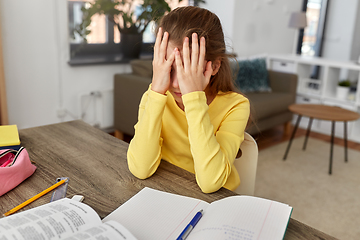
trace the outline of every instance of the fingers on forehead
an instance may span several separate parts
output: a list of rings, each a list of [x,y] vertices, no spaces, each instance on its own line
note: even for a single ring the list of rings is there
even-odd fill
[[[197,34],[196,35],[198,39],[199,39],[203,37],[206,39],[207,37],[206,31],[205,33],[203,30],[199,29],[194,29],[190,30],[192,29],[188,30],[185,34],[184,38],[187,37],[191,40],[193,35]]]
[[[190,36],[185,36],[183,39],[183,44],[186,38],[190,39],[189,40],[189,47],[192,48],[192,44],[194,40],[200,48],[201,47],[201,43],[204,44],[205,49],[207,45],[206,36],[202,35],[199,35],[199,34],[195,32],[196,33],[187,34]]]

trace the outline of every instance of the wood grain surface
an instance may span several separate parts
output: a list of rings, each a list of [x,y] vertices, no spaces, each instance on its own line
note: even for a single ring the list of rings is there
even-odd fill
[[[195,180],[194,175],[163,160],[154,176],[145,180],[138,179],[131,174],[127,166],[126,155],[128,144],[81,121],[72,121],[63,123],[20,130],[20,136],[21,144],[27,149],[31,160],[35,162],[37,169],[34,174],[10,192],[0,197],[0,209],[2,213],[7,211],[54,184],[57,177],[69,177],[67,196],[71,198],[74,194],[79,194],[85,197],[83,202],[91,206],[102,219],[129,199],[144,187],[149,187],[168,192],[196,198],[209,202],[236,195],[236,193],[223,188],[214,193],[208,194],[202,193]],[[284,239],[336,239],[291,218]],[[35,207],[50,202],[51,192],[44,196],[27,206],[23,210]]]
[[[309,117],[323,120],[336,121],[351,121],[356,120],[360,117],[358,113],[335,106],[331,106],[316,104],[293,104],[289,106],[289,110],[297,114]]]

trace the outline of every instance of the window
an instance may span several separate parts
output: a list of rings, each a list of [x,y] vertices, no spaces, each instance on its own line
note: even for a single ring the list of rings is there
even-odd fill
[[[315,56],[319,57],[322,56],[323,37],[325,33],[325,27],[327,12],[329,1],[327,0],[304,0],[303,5],[303,11],[306,11],[307,21],[307,28],[300,30],[299,39],[297,48],[297,52],[301,53],[301,55],[308,56]],[[314,66],[312,70],[311,79],[318,79],[320,74],[320,66]],[[310,88],[318,89],[319,85],[315,83],[309,83]]]
[[[326,14],[327,10],[328,0],[305,0],[304,3],[303,10],[306,11],[307,21],[307,27],[301,32],[299,40],[299,47],[301,51],[301,55],[310,56],[321,56],[322,45],[323,43],[323,38],[325,27]]]
[[[82,14],[81,7],[86,7],[90,0],[68,0],[68,9],[70,45],[70,59],[69,64],[73,65],[96,64],[105,63],[129,62],[129,59],[123,59],[120,47],[121,43],[120,38],[120,33],[116,26],[103,15],[94,15],[91,19],[91,23],[89,29],[91,33],[87,35],[88,44],[84,44],[80,35],[74,33],[73,29],[82,22]],[[143,35],[143,43],[141,53],[141,58],[152,58],[152,47],[151,47],[155,40],[155,36],[153,32],[156,23],[151,22],[147,27]],[[189,5],[189,0],[183,0],[179,3],[178,1],[173,1],[169,2],[170,8],[173,9],[179,6],[184,6]],[[135,15],[137,10],[135,8]]]

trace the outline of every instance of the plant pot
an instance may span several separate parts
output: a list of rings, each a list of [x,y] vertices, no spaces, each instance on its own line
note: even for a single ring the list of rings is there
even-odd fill
[[[142,46],[142,35],[141,33],[137,34],[121,33],[121,41],[120,45],[121,51],[123,55],[124,59],[138,59],[140,55]]]
[[[350,87],[337,86],[337,90],[336,95],[337,93],[337,98],[343,100],[347,100],[350,89]]]

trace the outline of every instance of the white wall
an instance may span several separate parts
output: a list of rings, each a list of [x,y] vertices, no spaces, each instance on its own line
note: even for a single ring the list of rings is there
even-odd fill
[[[218,15],[222,23],[229,51],[233,51],[240,57],[244,57],[252,55],[256,55],[266,53],[281,53],[288,54],[292,53],[295,34],[295,30],[287,27],[291,11],[301,11],[302,0],[294,0],[290,1],[286,0],[221,0],[207,0],[205,4],[201,5]]]
[[[323,57],[336,60],[350,60],[352,51],[355,28],[355,21],[357,17],[357,10],[358,0],[329,0],[329,6],[327,20],[327,25],[325,31],[323,50]]]
[[[295,35],[295,29],[288,28],[289,17],[291,12],[301,10],[302,0],[255,0],[251,1],[245,0],[237,0],[235,3],[235,7],[233,35],[234,48],[236,53],[240,56],[246,56],[266,53],[271,54],[275,53],[280,54],[292,54]]]
[[[357,9],[356,18],[354,26],[354,34],[352,47],[351,58],[353,60],[360,61],[359,57],[360,55],[360,1],[358,1],[357,4]]]
[[[228,52],[233,52],[233,44],[234,46],[233,39],[233,32],[234,24],[235,4],[236,0],[221,0],[223,1],[215,0],[206,0],[206,4],[202,4],[201,7],[205,8],[216,14],[219,18],[221,22],[222,25]]]
[[[328,13],[325,31],[322,55],[322,57],[335,60],[346,61],[353,61],[358,59],[359,54],[360,42],[358,42],[360,33],[359,24],[357,25],[358,17],[359,0],[331,0],[329,3]],[[357,71],[350,71],[343,69],[340,73],[340,79],[346,79],[348,78],[352,81],[357,81],[359,74]]]
[[[8,106],[10,124],[17,124],[20,129],[70,120],[80,117],[79,96],[83,93],[113,89],[113,76],[115,73],[130,72],[130,67],[126,64],[120,64],[72,67],[67,64],[69,57],[69,48],[67,22],[67,0],[19,0],[15,1],[5,0],[0,0],[0,20],[2,27],[3,52]],[[61,120],[57,115],[57,109],[64,109],[71,113],[74,117],[68,114]],[[111,118],[105,122],[112,122]]]

